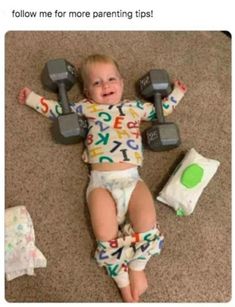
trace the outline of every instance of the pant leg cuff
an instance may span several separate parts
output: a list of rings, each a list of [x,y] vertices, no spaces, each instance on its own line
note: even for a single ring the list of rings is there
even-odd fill
[[[119,272],[119,274],[115,277],[113,277],[113,278],[116,283],[118,287],[119,288],[123,288],[129,285],[130,283],[129,279],[129,275],[127,271],[121,271],[123,272]]]
[[[134,271],[143,271],[145,268],[148,261],[146,260],[141,260],[137,259],[132,261],[129,263],[129,268]]]

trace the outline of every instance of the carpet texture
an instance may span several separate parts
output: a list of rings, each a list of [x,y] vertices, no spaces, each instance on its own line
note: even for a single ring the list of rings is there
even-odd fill
[[[165,236],[165,247],[160,257],[152,257],[146,269],[149,282],[149,289],[142,297],[142,302],[228,302],[231,298],[231,39],[221,32],[70,32],[39,32],[7,32],[5,39],[6,100],[5,119],[6,153],[5,176],[5,208],[21,205],[25,205],[33,220],[36,237],[36,244],[48,260],[48,266],[44,269],[36,269],[34,277],[24,276],[6,283],[5,297],[8,302],[121,302],[121,298],[115,284],[106,274],[103,268],[98,268],[92,256],[95,248],[95,239],[92,233],[88,212],[85,202],[85,191],[88,181],[88,168],[81,160],[83,144],[69,145],[58,145],[53,142],[50,132],[50,121],[31,109],[20,105],[17,101],[18,92],[24,85],[49,98],[56,99],[56,95],[43,89],[40,79],[41,70],[47,61],[54,58],[64,58],[77,65],[82,58],[93,53],[111,54],[118,61],[125,80],[125,97],[133,98],[137,95],[135,82],[150,69],[163,68],[167,70],[172,80],[181,79],[188,87],[188,92],[173,114],[168,117],[168,121],[174,121],[179,125],[183,144],[176,149],[166,152],[156,153],[146,149],[144,153],[144,165],[140,172],[155,198],[164,185],[177,164],[188,150],[193,147],[200,153],[206,157],[219,160],[221,164],[216,174],[203,193],[192,215],[178,218],[171,208],[156,202],[156,208],[161,229]],[[68,95],[75,101],[83,96],[78,86],[74,86]]]

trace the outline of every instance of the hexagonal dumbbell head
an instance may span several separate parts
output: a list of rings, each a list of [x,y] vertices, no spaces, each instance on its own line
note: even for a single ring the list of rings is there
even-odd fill
[[[77,73],[75,67],[65,59],[53,59],[55,60],[50,60],[46,63],[42,72],[42,82],[44,86],[51,90],[55,92],[58,92],[58,87],[60,83],[63,83],[67,91],[76,83],[77,79]]]
[[[170,82],[168,73],[164,70],[160,69],[153,69],[155,70],[151,70],[142,78],[141,78],[139,82],[140,90],[141,95],[142,95],[147,98],[152,97],[157,93],[161,94],[161,98],[169,95],[172,90]]]
[[[179,146],[181,142],[178,126],[173,123],[161,123],[163,124],[158,124],[154,125],[145,132],[146,135],[145,135],[147,143],[150,149],[154,151],[163,151],[172,149]]]
[[[86,137],[87,129],[87,125],[85,119],[79,116],[75,113],[69,113],[71,114],[67,114],[59,116],[54,122],[52,128],[53,135],[55,140],[57,143],[66,144],[74,144],[79,142]]]

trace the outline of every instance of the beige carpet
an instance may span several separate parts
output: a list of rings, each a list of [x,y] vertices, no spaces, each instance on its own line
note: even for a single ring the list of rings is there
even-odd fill
[[[50,121],[28,108],[18,104],[17,95],[21,87],[26,86],[49,98],[56,98],[55,94],[44,91],[40,79],[40,74],[45,62],[50,59],[64,57],[76,65],[82,57],[92,53],[108,53],[118,60],[125,79],[125,97],[135,97],[135,81],[152,68],[165,68],[173,79],[178,78],[185,82],[189,89],[187,94],[173,115],[167,119],[177,122],[181,130],[182,146],[169,152],[156,153],[146,149],[144,155],[145,161],[141,173],[155,197],[162,187],[178,162],[186,151],[193,147],[206,157],[219,160],[221,164],[216,174],[203,193],[192,215],[184,218],[177,217],[174,211],[165,205],[157,203],[156,208],[162,230],[165,235],[165,247],[160,257],[153,257],[147,267],[147,274],[149,281],[149,289],[142,297],[143,302],[228,302],[231,297],[231,39],[220,32],[152,32],[7,32],[5,41],[6,61],[6,112],[5,116],[6,140],[6,208],[21,205],[26,206],[33,220],[36,236],[36,244],[49,261],[46,269],[36,269],[34,277],[24,276],[6,283],[5,299],[10,302],[122,302],[119,293],[113,281],[107,276],[102,268],[98,268],[92,257],[95,245],[84,196],[85,189],[88,181],[88,168],[81,162],[82,144],[68,146],[55,144],[52,140],[49,128]],[[82,96],[77,85],[68,94],[73,101]]]

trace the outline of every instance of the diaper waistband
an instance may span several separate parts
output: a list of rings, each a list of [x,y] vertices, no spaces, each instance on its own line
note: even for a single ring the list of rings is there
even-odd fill
[[[127,169],[123,170],[107,171],[102,171],[92,170],[90,174],[90,177],[95,176],[99,176],[103,178],[108,177],[108,178],[113,177],[114,179],[117,178],[124,178],[128,176],[139,176],[138,167],[135,167]]]

